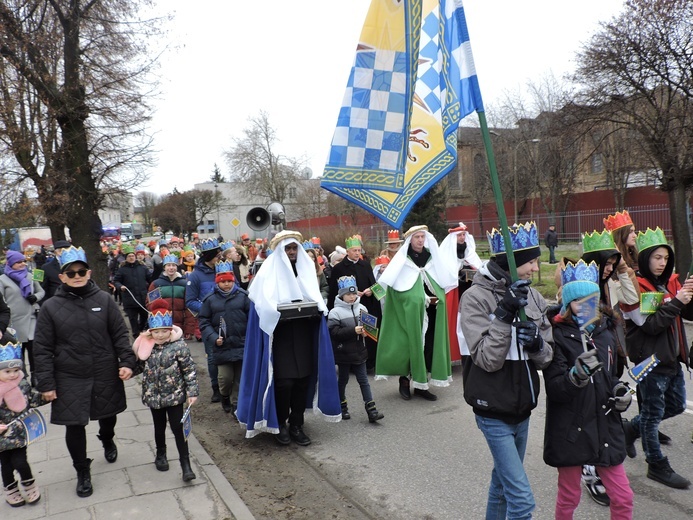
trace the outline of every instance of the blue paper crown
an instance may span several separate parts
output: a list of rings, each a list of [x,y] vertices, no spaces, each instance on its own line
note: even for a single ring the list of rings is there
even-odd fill
[[[21,367],[22,359],[22,346],[21,342],[15,343],[10,342],[4,345],[0,345],[0,365],[4,368],[12,368]]]
[[[209,238],[211,239],[206,239],[202,241],[201,242],[201,251],[204,252],[219,248],[220,246],[218,240],[215,238]]]
[[[171,311],[163,311],[159,310],[149,316],[148,321],[149,329],[170,328],[173,326],[173,316]]]
[[[135,249],[136,253],[137,251],[141,251],[144,252],[145,250],[145,246],[143,244],[140,244],[136,245]]]
[[[162,261],[162,265],[171,264],[178,264],[178,260],[179,260],[177,256],[172,254],[169,254],[164,257]]]
[[[233,273],[234,271],[232,262],[224,261],[220,262],[218,262],[215,267],[215,270],[216,274],[227,273]]]
[[[344,276],[340,277],[337,281],[338,285],[338,291],[341,293],[344,289],[348,292],[357,293],[357,283],[355,277],[352,275],[348,276]]]
[[[304,250],[314,249],[314,245],[313,243],[309,241],[305,241],[302,245]]]
[[[88,265],[85,252],[81,247],[77,248],[71,246],[63,250],[59,258],[60,265],[61,267],[73,262],[78,261],[82,262]]]
[[[571,282],[582,281],[590,282],[598,284],[599,269],[594,261],[587,264],[583,260],[579,260],[576,264],[569,261],[561,273],[562,285],[564,286]]]
[[[230,241],[226,241],[228,242],[223,242],[219,244],[221,251],[224,251],[231,248],[235,246],[234,242]]]
[[[535,222],[528,222],[521,225],[510,226],[509,231],[513,252],[532,248],[539,247],[539,239],[537,227]],[[491,232],[487,232],[487,236],[492,255],[501,254],[506,252],[506,250],[503,236],[500,230],[493,228]]]

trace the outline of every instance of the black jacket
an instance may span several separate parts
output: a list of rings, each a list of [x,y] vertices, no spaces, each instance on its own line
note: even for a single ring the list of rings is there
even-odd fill
[[[39,304],[43,305],[47,300],[53,296],[58,288],[62,283],[59,278],[60,268],[59,262],[56,257],[43,265],[44,277],[43,281],[41,284],[45,292],[44,297]]]
[[[604,320],[593,331],[588,346],[597,348],[599,360],[603,362],[603,368],[595,374],[586,386],[579,388],[569,380],[568,373],[574,365],[576,359],[584,350],[578,326],[574,323],[566,322],[555,323],[553,328],[554,356],[550,365],[543,370],[547,397],[544,445],[544,460],[549,466],[560,467],[585,465],[612,466],[620,464],[625,460],[625,442],[620,413],[614,410],[606,414],[610,407],[609,398],[613,397],[613,388],[618,383],[616,358],[617,346],[613,335]]]
[[[10,310],[1,293],[0,296],[0,335],[4,334],[10,322],[11,314]]]
[[[328,280],[329,284],[329,294],[327,304],[329,309],[333,309],[335,299],[338,294],[338,279],[343,276],[348,276],[353,275],[356,279],[358,291],[363,291],[376,283],[372,268],[369,263],[364,260],[360,260],[355,263],[345,257],[344,259],[333,267]],[[369,313],[379,318],[382,314],[381,307],[379,301],[373,296],[362,296],[360,301],[368,310]]]
[[[91,420],[110,417],[126,409],[126,400],[123,382],[119,378],[118,371],[120,367],[135,368],[136,359],[129,340],[129,333],[117,304],[106,291],[101,291],[94,282],[90,281],[85,293],[81,296],[66,291],[64,286],[59,287],[55,295],[42,308],[39,314],[34,343],[34,373],[37,378],[39,391],[44,392],[55,390],[58,398],[52,402],[51,422],[55,424],[76,425],[85,425]]]
[[[204,299],[198,318],[199,322],[199,327],[205,346],[213,348],[213,358],[216,365],[224,364],[242,360],[244,352],[244,347],[250,302],[246,291],[237,286],[234,291],[227,296],[223,295],[216,286],[213,292]],[[220,317],[224,318],[226,330],[222,346],[217,346],[216,341],[220,335]]]
[[[122,286],[127,287],[127,290],[122,292],[123,309],[135,308],[139,308],[138,302],[144,306],[152,273],[147,268],[145,265],[138,262],[130,263],[124,262],[115,274],[114,280],[115,286],[117,291],[121,291]],[[136,300],[132,300],[134,295]]]
[[[335,300],[335,305],[328,315],[328,326],[332,343],[335,362],[337,364],[357,364],[366,363],[368,356],[367,349],[363,337],[355,333],[355,327],[360,324],[360,310],[366,308],[360,305],[358,298],[352,305],[345,302],[338,296]]]

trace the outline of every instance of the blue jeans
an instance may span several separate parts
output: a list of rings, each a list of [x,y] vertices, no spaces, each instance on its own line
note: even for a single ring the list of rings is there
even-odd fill
[[[486,515],[486,520],[523,519],[530,519],[535,506],[535,502],[523,464],[528,435],[529,418],[518,424],[509,424],[497,419],[493,419],[475,415],[477,425],[484,435],[491,452],[494,462],[488,496]]]
[[[370,385],[368,380],[366,362],[359,364],[338,364],[339,373],[338,380],[338,387],[340,400],[343,401],[346,399],[345,394],[345,389],[348,382],[349,381],[350,371],[353,371],[359,384],[364,402],[367,403],[373,400]]]
[[[667,375],[653,372],[648,375],[639,383],[638,388],[642,397],[640,414],[632,420],[633,427],[641,433],[642,446],[648,463],[658,462],[664,458],[660,448],[658,433],[659,424],[664,420],[682,413],[686,410],[686,388],[681,365],[677,363],[677,370],[675,375]]]

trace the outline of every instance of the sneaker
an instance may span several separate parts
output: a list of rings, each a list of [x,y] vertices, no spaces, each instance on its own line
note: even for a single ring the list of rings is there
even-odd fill
[[[588,491],[591,498],[598,504],[606,507],[610,506],[610,499],[602,482],[598,475],[585,475],[585,467],[583,467],[583,472],[582,481]]]

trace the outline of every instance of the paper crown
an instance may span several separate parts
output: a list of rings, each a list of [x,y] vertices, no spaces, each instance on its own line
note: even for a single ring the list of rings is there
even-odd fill
[[[188,245],[185,245],[183,249],[183,253],[187,253],[192,252],[194,253],[194,250],[192,246]],[[179,251],[175,251],[174,254],[178,252]]]
[[[379,255],[375,260],[375,265],[386,265],[390,263],[390,258],[386,255]]]
[[[169,241],[170,244],[175,243],[180,243],[181,241],[182,240],[175,236],[172,236]]]
[[[241,240],[245,240],[247,239],[249,240],[250,238],[248,234],[246,233],[245,233],[241,235]]]
[[[85,263],[83,264],[88,265],[85,252],[81,247],[77,248],[72,246],[64,249],[59,257],[59,261],[61,268],[73,262],[79,261]]]
[[[225,251],[231,248],[232,247],[234,247],[234,243],[231,241],[227,241],[225,242],[219,243],[218,246],[221,250],[221,251]]]
[[[355,277],[352,275],[348,276],[343,276],[337,279],[338,291],[339,295],[342,295],[346,293],[357,293],[357,283]]]
[[[639,252],[641,252],[649,248],[661,246],[667,246],[668,244],[666,237],[662,229],[658,227],[654,230],[648,227],[645,232],[638,232],[636,239],[636,246]]]
[[[511,226],[509,231],[513,252],[532,248],[539,247],[539,240],[537,227],[535,222],[528,222],[524,224]],[[505,254],[506,250],[503,236],[500,230],[493,228],[491,232],[487,232],[487,236],[492,255]]]
[[[321,242],[320,243],[320,238],[315,236],[310,239],[311,243],[315,245],[320,246]]]
[[[613,215],[609,215],[607,218],[603,219],[604,224],[607,231],[612,232],[622,227],[634,225],[633,224],[632,220],[627,210],[621,212],[617,212]]]
[[[345,244],[346,249],[348,249],[356,247],[361,247],[361,242],[360,238],[355,235],[346,239]]]
[[[122,254],[127,255],[135,252],[134,247],[130,244],[124,244],[121,246],[121,250]]]
[[[23,364],[22,361],[22,346],[21,342],[14,343],[10,341],[4,345],[0,345],[0,369],[13,368],[21,368]]]
[[[314,245],[312,242],[308,241],[304,241],[302,245],[303,249],[305,250],[314,249]]]
[[[388,230],[388,235],[387,239],[384,243],[400,243],[404,241],[400,238],[399,230]]]
[[[210,238],[201,241],[201,251],[204,252],[210,251],[216,249],[220,248],[218,240],[215,238]]]
[[[233,262],[223,261],[220,262],[218,262],[215,266],[215,273],[217,274],[228,273],[234,273]]]
[[[292,238],[296,240],[300,245],[303,241],[303,237],[301,233],[297,231],[287,230],[282,230],[273,237],[270,242],[270,249],[275,250],[280,242],[286,239]]]
[[[135,248],[135,252],[140,252],[144,253],[145,251],[145,246],[142,244],[138,244]]]
[[[256,238],[255,242],[257,245],[261,245],[263,242],[264,241],[260,238]]]
[[[150,314],[148,318],[148,324],[150,330],[154,329],[169,328],[173,327],[173,316],[168,303],[165,299],[156,299],[150,305]]]
[[[599,293],[600,289],[598,283],[599,270],[596,263],[593,261],[587,264],[582,260],[580,260],[576,263],[568,262],[566,266],[561,270],[562,290],[562,299],[565,306],[572,301],[584,298],[593,294]]]
[[[598,251],[611,250],[615,250],[617,249],[611,233],[606,229],[601,232],[593,231],[591,234],[586,232],[583,236],[583,253],[588,253]]]
[[[178,263],[178,258],[175,254],[171,254],[165,256],[162,261],[162,265],[173,264],[177,265]]]

